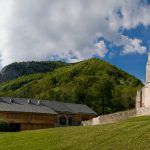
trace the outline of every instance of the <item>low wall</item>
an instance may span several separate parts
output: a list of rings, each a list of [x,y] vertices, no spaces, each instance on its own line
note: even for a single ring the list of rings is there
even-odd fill
[[[136,115],[139,116],[143,116],[150,115],[150,108],[137,108],[136,111]]]
[[[106,115],[99,116],[90,120],[86,121],[83,121],[82,124],[84,126],[89,125],[93,125],[104,124],[116,122],[121,120],[126,119],[130,117],[134,117],[137,116],[136,109],[131,109],[133,110],[124,111],[110,114]],[[149,115],[150,113],[150,108],[149,110]]]

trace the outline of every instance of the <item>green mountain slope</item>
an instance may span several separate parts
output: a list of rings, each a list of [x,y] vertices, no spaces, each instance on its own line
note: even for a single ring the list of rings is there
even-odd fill
[[[149,132],[150,128],[150,117],[148,116],[146,117],[139,117],[130,119],[123,121],[117,123],[104,125],[94,126],[80,127],[54,128],[41,130],[27,131],[15,133],[0,133],[0,150],[37,150],[149,150],[150,148],[150,141],[149,143],[150,136]]]
[[[3,68],[0,73],[0,82],[5,82],[10,80],[15,79],[24,75],[32,74],[37,73],[43,73],[50,72],[58,68],[66,65],[67,64],[59,61],[53,61],[55,62],[51,61],[39,62],[31,61],[33,62],[27,62],[13,63]]]
[[[22,77],[12,81],[0,84],[0,96],[8,96],[21,97],[41,99],[55,100],[60,101],[76,103],[81,103],[86,104],[95,110],[99,114],[105,114],[123,110],[129,109],[134,107],[135,101],[136,90],[143,85],[140,80],[129,74],[101,60],[97,59],[89,59],[76,64],[69,65],[60,68],[50,73],[40,74],[35,74]]]

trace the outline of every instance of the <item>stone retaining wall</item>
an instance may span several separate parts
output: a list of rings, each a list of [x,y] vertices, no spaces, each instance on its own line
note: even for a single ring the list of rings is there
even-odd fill
[[[84,126],[89,125],[93,125],[104,124],[116,122],[121,120],[126,119],[128,118],[137,116],[136,109],[131,109],[133,110],[124,111],[110,114],[106,115],[99,116],[90,120],[86,121],[83,121],[82,124]],[[149,110],[149,115],[150,113],[150,108]],[[145,110],[141,111],[143,110],[140,111],[142,112]],[[140,115],[140,112],[139,113]]]
[[[143,116],[150,115],[150,108],[137,108],[136,111],[136,116]]]

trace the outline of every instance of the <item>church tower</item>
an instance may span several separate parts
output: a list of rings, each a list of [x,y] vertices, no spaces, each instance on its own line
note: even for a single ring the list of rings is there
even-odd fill
[[[146,67],[146,85],[149,85],[150,83],[150,52],[148,52],[148,61]]]
[[[150,108],[150,52],[148,52],[148,61],[146,67],[146,84],[143,88],[138,91],[137,90],[136,103],[136,108],[142,108],[140,107],[145,108]]]

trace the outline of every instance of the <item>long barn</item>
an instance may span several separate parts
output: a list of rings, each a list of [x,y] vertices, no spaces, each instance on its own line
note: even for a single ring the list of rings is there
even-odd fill
[[[85,105],[79,104],[65,103],[56,101],[40,100],[28,99],[18,98],[0,97],[0,121],[2,121],[6,122],[11,126],[13,126],[16,131],[23,130],[39,129],[46,128],[64,126],[69,126],[80,125],[82,121],[87,120],[93,118],[97,115],[92,109]]]

